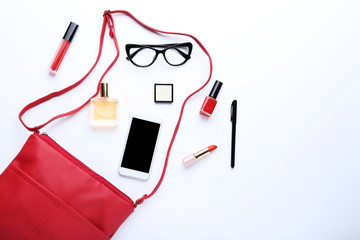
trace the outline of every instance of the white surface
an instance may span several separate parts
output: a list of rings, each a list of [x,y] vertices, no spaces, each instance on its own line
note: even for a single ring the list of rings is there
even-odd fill
[[[17,119],[18,112],[28,103],[50,92],[64,88],[82,77],[95,61],[102,21],[102,12],[106,9],[125,9],[147,24],[159,29],[193,34],[203,42],[213,58],[214,70],[212,81],[207,87],[188,102],[180,129],[172,151],[164,183],[154,197],[136,209],[115,234],[113,239],[317,239],[360,239],[360,192],[360,145],[360,92],[360,2],[339,0],[271,1],[183,1],[179,2],[159,1],[42,1],[14,1],[0,2],[1,43],[0,48],[1,113],[0,124],[0,171],[4,170],[21,148],[29,134]],[[180,67],[170,67],[161,57],[148,69],[137,68],[125,59],[124,48],[125,43],[161,43],[190,41],[187,37],[157,35],[146,31],[128,17],[114,15],[116,31],[122,54],[115,66],[104,79],[112,85],[112,96],[119,99],[120,120],[118,128],[111,130],[91,129],[89,105],[73,116],[49,124],[44,130],[62,146],[111,182],[134,200],[151,191],[159,178],[166,151],[182,101],[188,93],[202,84],[208,75],[208,60],[196,44],[190,61]],[[163,117],[164,123],[150,179],[145,183],[119,176],[117,171],[126,135],[126,127],[134,110],[146,111]],[[31,126],[44,122],[54,115],[73,108],[86,100],[95,90],[98,79],[115,55],[111,39],[106,35],[103,56],[97,68],[85,83],[70,93],[27,113],[24,120]],[[79,23],[79,29],[56,76],[48,75],[48,66],[70,20]],[[198,113],[203,100],[217,78],[225,83],[218,97],[218,104],[212,117],[208,119]],[[235,169],[230,169],[230,104],[233,99],[238,99],[238,120]],[[174,83],[174,104],[154,104],[153,99],[153,86],[155,82]],[[188,169],[183,166],[181,159],[191,153],[212,144],[219,146],[210,156]]]

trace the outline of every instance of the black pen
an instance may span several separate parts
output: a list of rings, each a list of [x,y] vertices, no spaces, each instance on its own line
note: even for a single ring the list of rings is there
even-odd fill
[[[232,104],[231,105],[231,114],[232,130],[231,147],[231,168],[234,168],[235,164],[235,145],[236,131],[236,127],[237,109],[237,100],[233,100]]]

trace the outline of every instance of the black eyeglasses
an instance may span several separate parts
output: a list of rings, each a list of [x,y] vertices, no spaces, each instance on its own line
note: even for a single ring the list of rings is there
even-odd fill
[[[185,43],[179,43],[156,45],[149,45],[127,44],[125,46],[127,57],[126,59],[131,61],[135,66],[142,67],[147,67],[153,64],[160,53],[165,57],[166,62],[172,66],[178,66],[183,64],[190,59],[191,51],[192,53],[192,43],[187,42]]]

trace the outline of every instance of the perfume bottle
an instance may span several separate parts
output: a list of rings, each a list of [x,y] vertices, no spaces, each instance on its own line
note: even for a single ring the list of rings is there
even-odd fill
[[[90,103],[91,105],[91,125],[95,127],[108,127],[117,126],[118,122],[118,115],[117,110],[118,106],[118,101],[117,99],[109,98],[108,95],[108,83],[101,83],[101,97],[93,98]]]

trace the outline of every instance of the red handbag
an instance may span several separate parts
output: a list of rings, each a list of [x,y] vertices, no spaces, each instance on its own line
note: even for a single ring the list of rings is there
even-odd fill
[[[60,91],[52,93],[29,104],[20,112],[19,117],[20,121],[29,131],[34,132],[28,139],[20,152],[0,176],[0,239],[84,239],[88,240],[103,239],[110,239],[119,227],[140,203],[154,194],[160,186],[165,175],[168,160],[172,145],[178,131],[185,105],[188,99],[207,85],[210,80],[212,72],[212,62],[209,54],[202,44],[193,35],[156,30],[142,23],[127,11],[105,11],[100,40],[99,52],[95,63],[90,70],[82,79],[70,86]],[[149,30],[165,34],[179,34],[193,38],[208,56],[210,63],[210,72],[209,77],[203,86],[188,96],[184,101],[181,109],[179,118],[169,145],[161,177],[151,193],[144,195],[134,202],[127,196],[64,149],[46,134],[40,134],[40,129],[56,119],[76,113],[98,94],[102,79],[115,63],[119,56],[119,49],[114,29],[114,23],[112,14],[122,13],[130,17]],[[100,79],[96,93],[83,104],[74,110],[55,116],[43,124],[36,127],[28,127],[21,118],[26,111],[42,103],[67,92],[82,83],[95,67],[101,55],[106,26],[108,26],[110,35],[113,39],[117,50],[117,55]]]

